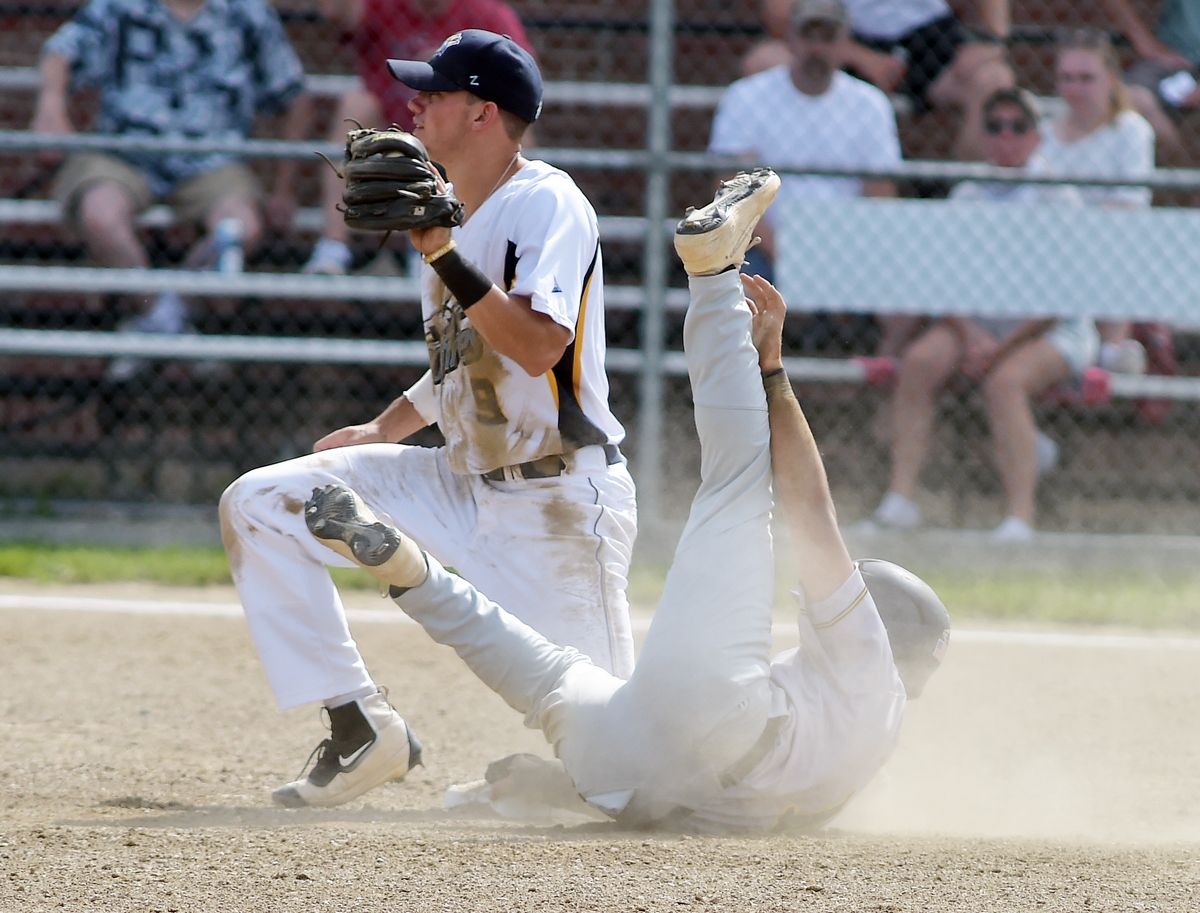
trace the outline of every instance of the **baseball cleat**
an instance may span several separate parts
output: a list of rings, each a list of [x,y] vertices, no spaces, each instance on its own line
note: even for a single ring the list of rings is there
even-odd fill
[[[285,807],[329,807],[343,804],[386,782],[402,779],[413,767],[421,764],[422,746],[412,730],[388,702],[385,692],[380,692],[330,710],[331,734],[314,749],[317,759],[308,775],[274,790],[272,797],[274,802]]]
[[[695,276],[714,275],[727,269],[741,267],[747,250],[754,244],[754,229],[774,198],[780,186],[780,177],[769,169],[760,168],[750,172],[741,172],[731,179],[721,183],[712,202],[699,209],[690,208],[676,228],[674,244],[688,274]]]
[[[410,588],[423,582],[427,573],[427,566],[424,554],[416,543],[397,529],[379,520],[352,489],[342,484],[330,484],[314,490],[304,509],[305,522],[311,533],[332,549],[366,570],[382,582],[401,588]]]

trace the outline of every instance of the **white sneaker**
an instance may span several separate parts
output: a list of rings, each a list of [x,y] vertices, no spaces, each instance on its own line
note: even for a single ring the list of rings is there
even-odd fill
[[[288,807],[328,807],[343,804],[386,782],[402,779],[414,766],[421,764],[422,746],[404,720],[390,705],[384,692],[380,692],[330,710],[331,735],[314,750],[317,760],[309,775],[280,787],[272,793],[273,802]]]
[[[380,581],[398,589],[407,589],[419,585],[429,573],[424,553],[413,540],[394,527],[379,520],[352,489],[342,484],[329,484],[315,489],[305,505],[304,518],[310,532],[332,549],[366,570]]]
[[[916,503],[907,497],[895,492],[888,491],[873,515],[873,521],[881,527],[896,530],[913,530],[921,524],[921,512]]]
[[[753,245],[755,227],[773,200],[780,186],[780,177],[769,169],[760,168],[750,172],[741,172],[731,179],[721,183],[712,203],[698,209],[690,208],[677,226],[674,241],[675,248],[688,274],[694,276],[714,275],[732,267],[741,267],[747,250]]]
[[[1134,339],[1128,338],[1119,343],[1102,343],[1099,363],[1101,367],[1113,373],[1130,374],[1144,374],[1147,369],[1147,358],[1145,350],[1141,343]]]
[[[1060,454],[1059,445],[1051,438],[1042,431],[1038,429],[1035,443],[1036,465],[1038,477],[1051,471],[1058,465]]]
[[[346,275],[353,260],[353,255],[349,247],[343,242],[323,237],[317,242],[309,259],[300,272],[305,274]]]
[[[1009,515],[999,525],[992,530],[990,536],[994,541],[1005,542],[1025,542],[1032,541],[1035,536],[1035,530],[1025,521],[1018,517]]]
[[[188,320],[187,305],[176,292],[168,291],[159,294],[149,310],[124,321],[118,327],[117,332],[133,332],[172,335],[195,332]],[[149,368],[149,363],[146,359],[129,356],[118,356],[112,360],[106,368],[104,376],[107,381],[120,384],[127,383]]]

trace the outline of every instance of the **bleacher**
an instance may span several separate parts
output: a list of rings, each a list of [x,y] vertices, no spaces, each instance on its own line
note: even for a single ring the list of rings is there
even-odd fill
[[[45,199],[47,169],[32,155],[0,149],[0,288],[6,293],[0,335],[0,424],[8,441],[0,460],[62,458],[66,476],[99,458],[107,479],[61,483],[118,497],[138,495],[203,501],[234,471],[303,451],[314,436],[346,420],[349,401],[367,418],[415,377],[424,363],[414,285],[403,277],[404,263],[384,255],[372,264],[400,279],[366,275],[340,280],[294,276],[319,226],[316,159],[302,169],[301,202],[291,233],[271,240],[244,276],[188,275],[188,293],[198,298],[198,335],[167,340],[84,331],[113,329],[119,315],[111,296],[180,282],[177,271],[132,275],[85,273],[83,251],[60,226],[54,204]],[[645,3],[631,0],[516,1],[548,79],[546,112],[537,129],[539,147],[562,151],[640,150],[645,144],[647,43]],[[583,165],[570,169],[600,212],[609,287],[610,368],[617,411],[630,426],[641,359],[639,333],[645,180],[641,167]],[[678,3],[673,118],[674,147],[682,153],[702,152],[720,88],[737,76],[738,59],[761,35],[753,5],[694,1]],[[846,409],[875,404],[870,336],[842,328],[836,315],[817,350],[795,335],[789,370],[829,407],[813,409],[818,421],[843,422]],[[6,38],[0,38],[0,126],[22,130],[30,118],[36,49],[72,9],[71,5],[0,5]],[[313,13],[314,3],[288,0],[277,3],[328,120],[331,98],[354,79],[351,53]],[[1098,24],[1090,4],[1023,0],[1014,4],[1013,60],[1037,92],[1051,91],[1048,39],[1059,25]],[[1121,402],[1193,389],[1186,384],[1165,390],[1107,378],[1107,397],[1080,397],[1070,407],[1107,427],[1127,427],[1137,419]],[[915,114],[900,106],[900,128],[908,158],[943,159],[950,143],[942,114]],[[174,266],[192,235],[157,207],[141,223],[157,240],[156,266]],[[113,387],[102,380],[106,359],[119,354],[155,356],[157,365],[140,390]],[[670,212],[708,193],[711,169],[688,167],[672,177]],[[905,192],[938,195],[949,182],[928,180],[915,170],[901,185]],[[668,351],[661,367],[669,377],[682,375],[682,358]],[[676,312],[687,300],[679,288],[668,294],[668,308]],[[678,345],[678,320],[669,322],[668,344]],[[1165,189],[1158,199],[1175,200],[1179,194]],[[1192,357],[1191,342],[1184,340],[1184,361]],[[1190,411],[1179,432],[1190,434]]]

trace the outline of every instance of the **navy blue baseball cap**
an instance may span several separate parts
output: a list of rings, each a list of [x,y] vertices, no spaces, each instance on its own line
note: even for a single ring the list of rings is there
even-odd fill
[[[417,91],[436,92],[467,91],[529,122],[535,121],[541,113],[543,89],[541,76],[534,58],[510,37],[479,29],[466,29],[448,37],[429,61],[388,60],[388,69],[397,80]]]

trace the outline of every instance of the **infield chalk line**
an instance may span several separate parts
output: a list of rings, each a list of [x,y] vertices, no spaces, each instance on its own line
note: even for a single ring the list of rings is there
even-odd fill
[[[25,594],[0,594],[0,610],[70,611],[153,616],[190,616],[240,618],[243,614],[240,604],[190,601],[147,600]],[[1152,634],[1111,634],[1105,633],[1004,631],[968,629],[952,631],[951,642],[958,643],[1017,646],[1116,649],[1200,650],[1200,637],[1161,636]],[[415,624],[410,618],[398,609],[351,609],[346,610],[347,618],[354,623]],[[781,638],[794,637],[797,629],[791,623],[775,623],[771,634]],[[643,633],[649,628],[650,618],[634,617],[631,625],[636,632]]]

